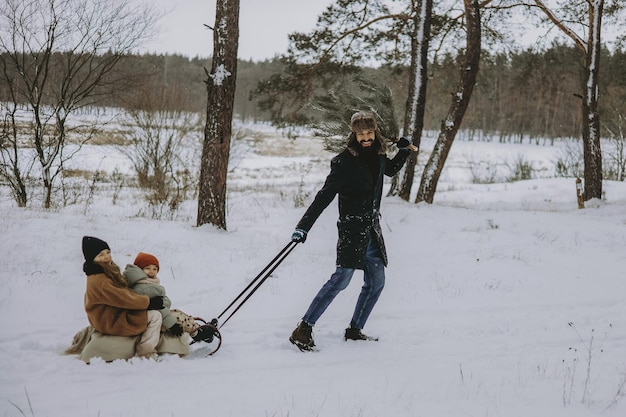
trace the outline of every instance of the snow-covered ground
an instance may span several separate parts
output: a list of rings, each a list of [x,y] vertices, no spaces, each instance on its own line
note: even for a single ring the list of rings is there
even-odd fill
[[[78,330],[87,324],[82,302],[85,278],[82,272],[81,236],[94,235],[107,241],[119,266],[131,262],[138,251],[154,253],[161,261],[160,277],[175,307],[208,319],[217,316],[287,242],[305,208],[294,203],[304,196],[308,205],[326,175],[330,157],[317,142],[302,137],[293,142],[265,130],[266,141],[250,141],[238,150],[229,180],[228,231],[195,226],[195,201],[184,204],[173,221],[147,219],[136,215],[144,203],[140,193],[125,189],[114,205],[110,193],[95,195],[94,200],[51,211],[16,208],[6,188],[0,189],[0,416],[55,417],[265,416],[278,417],[500,416],[505,417],[623,417],[626,413],[626,183],[604,182],[605,200],[588,202],[584,210],[577,209],[574,179],[549,178],[556,147],[459,141],[454,144],[433,205],[408,203],[391,196],[382,202],[384,232],[390,256],[386,288],[364,331],[381,339],[377,342],[344,342],[342,338],[362,282],[360,272],[320,319],[313,333],[320,352],[301,353],[286,340],[316,293],[335,268],[336,202],[321,216],[304,244],[299,245],[258,291],[222,329],[223,345],[217,355],[206,358],[206,347],[193,345],[187,358],[164,356],[159,362],[135,359],[107,364],[96,359],[89,365],[62,353]],[[511,162],[520,155],[533,162],[540,178],[512,183],[472,184],[467,161]],[[93,147],[72,163],[100,169],[126,166],[108,149],[105,160]]]

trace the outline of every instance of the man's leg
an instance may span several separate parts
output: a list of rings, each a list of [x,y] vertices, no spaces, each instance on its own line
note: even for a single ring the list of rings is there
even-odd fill
[[[312,327],[334,299],[339,292],[346,288],[349,283],[354,272],[354,269],[337,267],[335,272],[320,290],[311,303],[301,322],[298,325],[289,338],[290,342],[297,346],[301,351],[309,351],[314,349],[315,345],[312,334]]]
[[[385,271],[384,262],[378,246],[375,239],[371,239],[368,246],[366,256],[366,265],[364,271],[364,284],[361,290],[350,325],[350,327],[362,330],[372,310],[377,302],[385,284]]]
[[[350,268],[337,267],[336,271],[331,276],[329,280],[324,284],[311,303],[307,311],[303,317],[303,321],[312,326],[314,325],[319,318],[333,301],[337,294],[346,288],[350,282],[355,270]]]

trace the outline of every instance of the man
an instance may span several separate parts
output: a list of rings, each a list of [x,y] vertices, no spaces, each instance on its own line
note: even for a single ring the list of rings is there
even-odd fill
[[[302,351],[312,351],[315,346],[311,329],[339,292],[347,287],[356,269],[364,270],[364,283],[349,326],[344,333],[344,340],[377,340],[362,333],[363,328],[384,287],[387,257],[379,220],[379,212],[383,183],[383,175],[393,176],[401,169],[411,150],[418,150],[403,137],[397,143],[400,150],[393,159],[387,158],[385,142],[377,126],[374,114],[367,112],[357,112],[351,118],[350,125],[352,131],[348,138],[347,148],[332,159],[330,172],[314,200],[297,225],[290,240],[300,243],[305,242],[307,233],[324,210],[338,194],[339,213],[336,270],[314,298],[307,311],[289,339],[295,345]]]

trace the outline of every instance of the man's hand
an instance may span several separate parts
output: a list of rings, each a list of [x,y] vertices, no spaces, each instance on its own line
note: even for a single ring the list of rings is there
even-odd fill
[[[396,142],[396,146],[400,149],[407,149],[411,151],[416,152],[418,149],[415,145],[411,144],[410,140],[406,137],[402,137]]]
[[[306,241],[307,233],[305,230],[301,229],[295,229],[291,237],[291,241],[294,242],[299,243],[303,243]]]

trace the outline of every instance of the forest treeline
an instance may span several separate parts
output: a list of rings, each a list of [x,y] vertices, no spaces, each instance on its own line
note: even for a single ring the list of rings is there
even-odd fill
[[[483,52],[476,86],[462,128],[480,138],[496,138],[516,141],[526,138],[580,137],[581,128],[582,66],[580,52],[573,46],[556,44],[542,51],[530,49],[496,54]],[[181,109],[201,113],[206,112],[206,69],[211,67],[211,59],[191,58],[180,55],[164,55],[147,54],[126,56],[108,76],[108,80],[93,97],[95,105],[128,108],[154,109],[158,108]],[[259,62],[249,61],[238,61],[237,86],[234,111],[237,117],[247,121],[271,121],[270,114],[258,107],[259,96],[254,94],[259,84],[282,71],[282,63],[278,58]],[[461,57],[448,54],[429,64],[429,79],[426,104],[425,130],[437,130],[446,113],[450,97],[457,85]],[[626,52],[603,49],[600,68],[601,117],[605,120],[624,115],[626,103]],[[396,109],[402,109],[407,99],[407,67],[363,68],[361,76],[379,85],[385,85],[391,89]],[[7,85],[0,85],[0,100],[12,102]],[[309,119],[316,119],[315,111],[305,110]],[[63,61],[63,54],[56,53],[51,59]],[[55,96],[53,91],[43,91],[44,103],[46,95]],[[50,81],[47,85],[54,89],[58,84]]]

